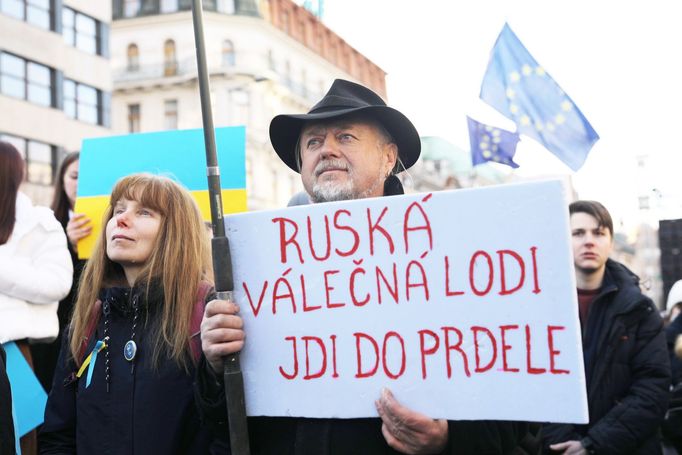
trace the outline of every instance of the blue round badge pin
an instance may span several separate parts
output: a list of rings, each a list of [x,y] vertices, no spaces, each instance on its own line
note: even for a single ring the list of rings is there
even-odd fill
[[[137,348],[136,344],[134,340],[130,340],[125,344],[124,349],[124,356],[127,361],[132,361],[135,357],[137,349]]]

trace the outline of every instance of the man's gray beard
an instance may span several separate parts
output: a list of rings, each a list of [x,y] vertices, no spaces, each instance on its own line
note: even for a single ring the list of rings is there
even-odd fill
[[[338,184],[330,181],[324,182],[319,182],[314,184],[310,196],[312,202],[317,203],[338,201],[356,199],[356,196],[354,192],[352,181],[350,180],[342,184]]]
[[[359,193],[355,187],[353,179],[354,176],[352,168],[348,168],[343,162],[329,160],[319,163],[313,172],[316,174],[322,169],[329,166],[346,166],[348,174],[348,180],[342,183],[337,183],[334,181],[316,181],[313,186],[310,196],[311,202],[316,203],[339,201],[359,199],[365,198],[374,193],[379,186],[384,184],[385,179],[380,168],[377,172],[377,178],[374,183],[364,191]]]

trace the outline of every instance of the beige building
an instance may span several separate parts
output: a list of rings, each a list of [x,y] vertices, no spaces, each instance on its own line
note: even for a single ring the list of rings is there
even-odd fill
[[[245,125],[247,134],[247,186],[249,210],[282,207],[293,194],[301,190],[300,177],[275,158],[268,136],[269,121],[277,114],[306,112],[326,91],[334,79],[340,77],[362,82],[385,96],[385,73],[330,30],[311,13],[289,0],[250,1],[238,0],[204,1],[204,29],[214,123],[215,127]],[[201,128],[202,122],[190,1],[181,0],[124,1],[114,0],[110,50],[114,84],[112,107],[112,130],[121,134],[176,129]]]
[[[38,203],[49,204],[52,194],[53,175],[61,158],[66,152],[80,149],[82,139],[109,134],[109,109],[112,86],[111,71],[108,56],[109,27],[111,15],[111,3],[106,1],[68,0],[1,0],[0,5],[0,139],[13,143],[24,156],[28,165],[27,182],[22,189]]]

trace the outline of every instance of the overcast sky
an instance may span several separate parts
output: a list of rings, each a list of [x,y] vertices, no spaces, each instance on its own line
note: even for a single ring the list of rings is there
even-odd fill
[[[523,176],[570,174],[580,197],[602,200],[618,220],[623,220],[627,227],[639,221],[637,196],[641,194],[655,195],[654,188],[665,196],[665,209],[658,212],[661,217],[682,217],[682,147],[677,139],[681,126],[682,86],[682,31],[675,1],[513,0],[419,0],[325,0],[323,22],[386,71],[389,103],[412,119],[421,134],[441,136],[468,151],[468,135],[465,116],[470,115],[481,121],[512,130],[514,124],[477,98],[491,48],[505,20],[535,58],[574,101],[601,137],[582,168],[576,174],[531,139],[523,137],[515,159],[522,166],[517,172]],[[639,154],[648,156],[646,171],[638,171],[636,158]]]

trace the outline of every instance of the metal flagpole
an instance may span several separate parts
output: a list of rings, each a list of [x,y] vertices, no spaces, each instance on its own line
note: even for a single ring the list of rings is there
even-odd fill
[[[223,218],[220,178],[216,149],[205,48],[203,26],[203,13],[202,0],[192,0],[193,25],[194,29],[204,137],[206,151],[207,173],[213,234],[212,245],[212,254],[217,298],[223,300],[232,300],[233,282],[229,243],[225,233]],[[235,455],[250,455],[243,382],[238,353],[225,356],[223,374],[228,418],[231,453]]]

